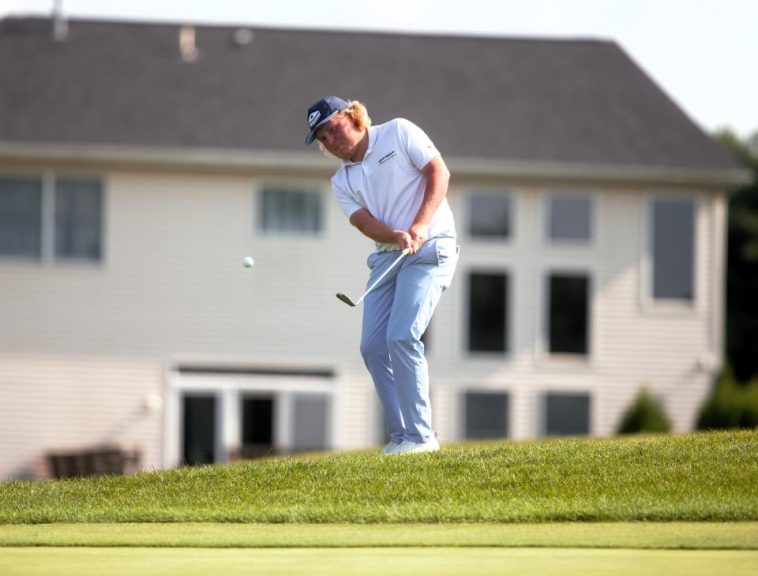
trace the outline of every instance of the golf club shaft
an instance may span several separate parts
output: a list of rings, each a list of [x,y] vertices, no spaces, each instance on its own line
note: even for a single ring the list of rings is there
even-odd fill
[[[356,305],[362,301],[386,276],[400,261],[404,256],[408,254],[409,250],[410,249],[406,248],[400,254],[387,268],[366,290],[362,296],[355,302]]]

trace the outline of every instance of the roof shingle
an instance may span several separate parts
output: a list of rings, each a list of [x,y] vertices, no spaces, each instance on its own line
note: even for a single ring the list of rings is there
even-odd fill
[[[179,25],[70,20],[67,40],[54,42],[50,20],[38,18],[8,18],[0,22],[0,141],[26,143],[106,144],[304,152],[305,112],[311,101],[330,93],[363,101],[376,124],[394,117],[406,117],[423,126],[446,156],[495,160],[637,166],[713,170],[734,169],[735,161],[707,135],[612,41],[466,37],[254,28],[251,43],[242,46],[233,41],[235,27],[197,26],[198,58],[194,63],[182,61],[179,49]]]

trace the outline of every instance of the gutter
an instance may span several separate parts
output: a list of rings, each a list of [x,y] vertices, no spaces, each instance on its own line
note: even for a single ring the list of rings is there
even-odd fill
[[[60,164],[81,167],[106,165],[132,169],[155,170],[176,169],[206,172],[252,172],[267,171],[289,175],[317,174],[329,177],[336,168],[336,160],[322,154],[310,152],[286,152],[271,150],[243,150],[237,149],[85,144],[21,143],[0,141],[0,163]],[[752,182],[752,172],[741,168],[703,169],[630,165],[586,164],[551,161],[520,161],[470,158],[446,156],[446,161],[455,178],[487,179],[491,178],[538,182],[545,181],[563,181],[569,183],[600,182],[616,184],[695,186],[720,189],[745,185]]]
[[[618,184],[695,186],[720,189],[749,184],[753,181],[751,171],[736,167],[732,169],[705,169],[647,166],[619,164],[588,164],[561,162],[500,161],[494,160],[454,159],[447,162],[450,168],[457,176],[461,175],[477,177],[486,176],[511,178],[521,180],[583,182]]]
[[[252,171],[269,170],[306,171],[333,171],[336,164],[334,160],[313,153],[293,154],[288,152],[211,148],[186,148],[176,147],[84,144],[20,143],[0,141],[0,161],[69,164],[78,166],[106,165],[137,169],[191,169],[201,171]]]

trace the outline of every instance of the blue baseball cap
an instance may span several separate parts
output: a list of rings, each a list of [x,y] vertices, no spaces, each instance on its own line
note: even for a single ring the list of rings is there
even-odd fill
[[[314,141],[316,131],[324,124],[339,112],[348,108],[349,106],[348,102],[336,96],[328,96],[313,104],[308,110],[308,114],[307,118],[308,122],[309,132],[305,140],[305,144],[310,144]]]

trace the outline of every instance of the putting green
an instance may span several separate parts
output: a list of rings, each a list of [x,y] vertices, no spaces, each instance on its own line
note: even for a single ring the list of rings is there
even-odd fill
[[[750,576],[758,572],[758,522],[737,523],[615,523],[387,525],[217,524],[64,524],[0,526],[0,574],[7,576],[80,576],[93,575],[126,576],[149,574],[160,576],[214,574],[234,575],[257,573],[276,575],[353,574],[385,576],[389,572],[409,575],[433,573],[438,576],[467,574],[516,574],[526,576],[560,573],[566,576],[648,574],[694,576],[719,573]]]
[[[190,576],[222,574],[228,576],[259,574],[290,576],[347,574],[368,576],[394,574],[412,575],[459,576],[463,574],[537,576],[560,574],[564,576],[617,576],[636,575],[694,576],[720,574],[732,576],[754,576],[758,567],[758,552],[743,550],[660,550],[533,548],[301,548],[293,549],[95,548],[0,548],[0,572],[5,576],[144,576]]]
[[[516,547],[670,549],[758,549],[758,522],[732,523],[562,523],[528,524],[214,524],[76,524],[0,525],[0,547],[48,546],[55,547],[162,547],[219,548],[420,547]]]

